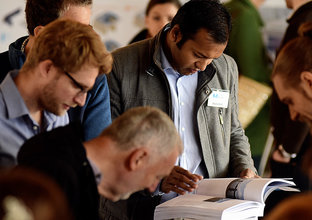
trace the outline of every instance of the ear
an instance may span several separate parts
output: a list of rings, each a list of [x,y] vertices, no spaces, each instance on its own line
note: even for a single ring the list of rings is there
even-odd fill
[[[308,85],[307,86],[312,89],[312,72],[307,71],[303,71],[300,75],[301,82],[305,85],[304,86]]]
[[[179,25],[176,24],[169,32],[169,39],[172,41],[176,43],[179,42],[182,38],[182,36]]]
[[[35,29],[34,30],[34,36],[37,37],[42,29],[45,27],[40,25],[38,27],[37,25]]]
[[[132,151],[128,157],[128,169],[131,171],[133,171],[141,168],[145,166],[147,162],[149,156],[148,149],[145,147],[140,147],[142,148],[138,148]]]
[[[40,73],[41,76],[45,77],[45,78],[49,76],[49,74],[51,71],[53,64],[54,63],[50,60],[43,60],[45,61],[41,61],[38,66]]]

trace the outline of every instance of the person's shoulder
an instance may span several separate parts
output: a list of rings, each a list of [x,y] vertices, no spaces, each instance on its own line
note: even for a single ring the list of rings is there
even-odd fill
[[[7,50],[8,51],[1,52],[0,55],[0,63],[4,63],[4,61],[9,60],[9,51]]]
[[[2,90],[1,92],[1,87],[0,90],[0,120],[1,118],[5,118],[6,120],[7,116],[6,118],[7,114],[7,110],[3,95]]]
[[[155,51],[155,42],[154,38],[150,38],[144,40],[133,43],[124,47],[118,49],[112,52],[115,64],[121,62],[122,64],[127,63],[130,65],[135,65],[138,63],[136,62],[145,61],[143,62],[150,60],[150,59],[153,55]]]
[[[132,43],[146,39],[146,38],[148,32],[146,28],[142,30],[136,35],[134,37],[129,43],[129,44],[133,44]]]
[[[0,53],[0,83],[2,82],[9,71],[12,70],[12,66],[10,64],[9,55],[9,51],[5,51],[5,52]]]
[[[133,43],[117,49],[112,52],[112,54],[114,57],[119,54],[130,53],[132,53],[134,51],[139,51],[145,48],[149,45],[149,41],[151,41],[151,39],[147,39],[143,40],[136,42]]]
[[[235,61],[231,56],[230,56],[224,53],[221,56],[216,59],[213,60],[213,64],[218,65],[231,65],[236,62]]]
[[[97,90],[101,87],[106,87],[107,83],[107,78],[106,74],[101,74],[96,78],[93,88],[90,90],[93,91]]]
[[[238,1],[233,1],[226,3],[225,2],[225,7],[227,8],[231,15],[233,19],[234,20],[241,19],[254,15],[254,14],[256,10],[255,8],[250,1],[245,0],[242,0]]]
[[[46,131],[41,133],[38,135],[32,137],[26,141],[25,142],[20,151],[22,155],[26,148],[26,152],[31,149],[41,149],[43,153],[46,150],[52,149],[56,150],[60,148],[62,148],[62,152],[66,151],[66,148],[63,148],[63,144],[64,145],[66,145],[74,140],[76,141],[80,141],[79,138],[83,136],[81,135],[82,129],[82,125],[78,122],[73,122],[65,126],[61,126],[54,129],[50,131]]]

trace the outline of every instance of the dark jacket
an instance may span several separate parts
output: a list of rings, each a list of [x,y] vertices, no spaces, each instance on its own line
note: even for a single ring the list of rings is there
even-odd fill
[[[107,81],[106,75],[103,74],[97,77],[94,85],[91,91],[88,92],[86,100],[85,105],[82,107],[71,108],[68,112],[70,121],[81,121],[83,125],[84,129],[84,139],[88,140],[98,136],[107,126],[111,124],[110,103],[109,91]],[[27,37],[27,35],[10,44],[9,46],[9,50],[0,54],[0,84],[9,71],[15,69],[20,69],[24,63],[26,58],[24,53],[22,53],[21,48],[22,44]]]
[[[16,69],[20,69],[25,61],[26,57],[24,53],[21,50],[21,46],[28,36],[25,36],[18,39],[14,42],[9,45],[9,50],[4,52],[0,53],[0,83],[1,83],[9,71]]]
[[[129,44],[139,41],[146,39],[147,39],[148,34],[148,30],[146,29],[142,29],[144,30],[141,30],[138,34],[133,37],[133,38],[129,43]]]
[[[83,131],[81,125],[74,123],[66,126],[57,128],[49,132],[42,133],[39,135],[33,137],[24,143],[19,152],[18,157],[18,164],[22,166],[27,166],[40,171],[46,174],[56,181],[64,192],[73,211],[75,218],[81,220],[98,220],[99,196],[93,171],[86,156],[86,152],[82,143],[81,137],[83,136]]]

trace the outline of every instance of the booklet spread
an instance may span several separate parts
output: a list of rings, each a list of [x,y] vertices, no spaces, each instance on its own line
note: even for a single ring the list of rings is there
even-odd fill
[[[298,191],[292,181],[283,179],[265,178],[213,178],[211,179],[205,179],[200,182],[196,191],[192,194],[182,195],[161,204],[156,207],[154,215],[154,220],[159,220],[179,218],[188,218],[202,220],[217,220],[215,219],[228,220],[256,219],[260,216],[263,216],[265,201],[269,194],[275,190]]]

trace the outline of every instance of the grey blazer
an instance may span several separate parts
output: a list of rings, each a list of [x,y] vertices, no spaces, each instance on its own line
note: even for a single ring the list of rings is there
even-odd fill
[[[224,54],[207,66],[206,70],[199,73],[196,95],[196,114],[194,118],[197,122],[201,147],[202,148],[203,156],[207,169],[210,178],[216,177],[239,176],[240,172],[248,168],[256,172],[251,155],[250,146],[238,119],[238,102],[237,98],[238,82],[238,73],[235,60]],[[137,106],[154,106],[161,109],[172,117],[172,104],[169,84],[164,72],[162,71],[160,57],[160,48],[166,34],[165,29],[152,39],[144,40],[119,49],[113,52],[114,62],[113,69],[108,77],[108,81],[110,90],[112,118],[115,118],[128,109]],[[207,103],[212,89],[217,89],[228,90],[230,94],[229,102],[227,108],[210,107]]]

